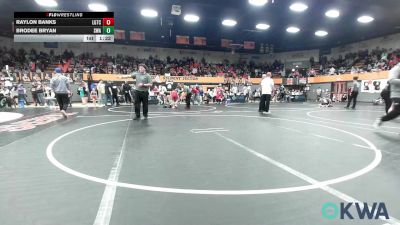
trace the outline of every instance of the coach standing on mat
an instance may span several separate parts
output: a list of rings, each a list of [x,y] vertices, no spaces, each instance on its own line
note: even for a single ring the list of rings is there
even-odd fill
[[[140,108],[141,102],[143,105],[143,113],[144,119],[148,119],[148,105],[149,89],[152,85],[152,81],[150,75],[146,72],[148,67],[144,64],[139,64],[138,67],[139,68],[139,72],[135,72],[130,75],[122,75],[118,77],[123,78],[129,77],[136,78],[135,102],[134,104],[135,106],[135,112],[136,116],[133,120],[139,120],[140,118]]]
[[[60,113],[62,114],[64,118],[67,118],[67,114],[66,112],[69,102],[69,98],[68,96],[71,91],[69,82],[68,78],[63,75],[60,68],[56,68],[55,71],[56,75],[52,78],[50,83],[51,87],[54,92],[60,109]]]
[[[264,74],[262,75],[261,88],[261,96],[259,108],[259,112],[268,114],[270,113],[269,111],[271,96],[272,92],[274,89],[274,83],[272,78],[271,80],[271,72],[266,73],[268,74]]]

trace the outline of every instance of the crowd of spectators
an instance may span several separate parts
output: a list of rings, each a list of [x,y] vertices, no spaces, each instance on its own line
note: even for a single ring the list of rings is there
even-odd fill
[[[204,57],[200,61],[187,57],[179,59],[168,57],[165,59],[161,59],[157,56],[151,56],[147,58],[141,58],[119,54],[116,56],[110,56],[106,53],[97,58],[91,53],[84,53],[76,56],[72,51],[65,50],[62,54],[55,54],[52,49],[49,54],[41,51],[39,52],[32,48],[29,53],[23,49],[16,50],[12,48],[8,49],[4,47],[0,49],[0,68],[4,68],[6,64],[16,72],[23,74],[49,72],[57,65],[63,66],[68,63],[67,67],[62,69],[64,73],[81,73],[86,72],[94,66],[94,73],[119,74],[128,74],[137,69],[137,65],[144,62],[149,68],[148,72],[152,75],[163,74],[169,74],[172,76],[213,76],[248,77],[261,77],[262,73],[272,70],[275,76],[279,77],[284,68],[284,64],[277,60],[272,63],[256,63],[252,61],[248,62],[234,63],[224,60],[219,63],[209,63]]]
[[[97,58],[91,53],[85,53],[76,55],[71,51],[66,50],[61,54],[57,54],[52,50],[48,53],[31,49],[29,52],[23,49],[16,50],[12,48],[4,47],[0,49],[0,68],[4,68],[6,64],[13,69],[13,72],[22,74],[25,82],[29,80],[26,74],[33,73],[51,72],[55,66],[59,66],[63,67],[63,72],[67,73],[80,74],[88,71],[91,67],[95,73],[116,74],[127,74],[137,70],[137,65],[141,63],[148,65],[150,75],[170,74],[172,76],[210,76],[241,77],[245,78],[252,77],[261,77],[262,74],[268,71],[272,71],[274,77],[301,77],[350,73],[355,73],[372,72],[390,69],[400,61],[400,49],[397,50],[377,48],[371,51],[365,50],[354,53],[350,53],[336,58],[324,56],[319,57],[319,62],[315,62],[314,58],[310,58],[310,69],[300,68],[285,70],[285,65],[276,59],[273,63],[256,63],[253,61],[248,62],[234,63],[224,60],[219,63],[210,63],[204,58],[197,60],[187,57],[179,59],[168,57],[162,60],[157,55],[146,58],[141,58],[119,54],[115,56],[111,56],[106,53]]]
[[[279,61],[272,63],[257,64],[253,62],[245,63],[230,63],[227,59],[220,63],[208,63],[204,57],[199,61],[187,57],[180,59],[173,59],[169,56],[164,60],[160,59],[156,56],[151,56],[146,59],[142,59],[130,56],[124,56],[119,54],[115,57],[104,54],[97,58],[88,52],[77,57],[77,61],[74,68],[81,68],[93,66],[96,73],[119,74],[128,74],[137,69],[137,65],[141,63],[148,65],[150,75],[169,74],[172,76],[218,76],[245,77],[261,77],[261,74],[266,71],[273,71],[277,77],[285,66]]]
[[[0,50],[0,68],[4,69],[3,68],[7,65],[15,71],[12,72],[18,72],[25,73],[32,72],[37,73],[46,72],[49,66],[56,65],[62,65],[69,60],[74,59],[74,52],[65,50],[62,54],[56,54],[53,49],[48,53],[43,52],[32,49],[28,52],[23,48],[16,50],[13,48],[2,47]]]
[[[340,55],[336,59],[332,57],[328,60],[327,56],[321,56],[318,63],[314,62],[314,58],[310,58],[310,63],[311,67],[308,72],[309,76],[342,74],[349,73],[353,74],[357,73],[374,72],[389,70],[399,62],[400,62],[400,49],[395,50],[391,49],[387,50],[387,49],[377,47],[371,51],[367,50],[358,51],[357,53],[349,53],[344,56]]]

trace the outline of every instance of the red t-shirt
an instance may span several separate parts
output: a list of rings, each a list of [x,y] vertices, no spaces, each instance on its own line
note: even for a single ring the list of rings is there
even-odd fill
[[[178,98],[178,94],[176,90],[174,90],[171,92],[171,96],[174,101],[176,101]]]
[[[219,89],[217,90],[216,99],[221,100],[223,98],[223,94],[222,89]]]

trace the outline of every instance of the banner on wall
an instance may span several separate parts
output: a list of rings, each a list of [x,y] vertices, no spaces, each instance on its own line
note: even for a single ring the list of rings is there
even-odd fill
[[[183,83],[204,84],[219,84],[224,82],[224,77],[212,77],[190,76],[154,76],[153,74],[152,79],[162,83],[167,82],[172,82],[177,83],[181,82]],[[92,74],[92,77],[94,81],[100,80],[121,81],[132,81],[132,79],[130,78],[122,79],[124,78],[119,78],[114,74]],[[88,76],[88,74],[84,74],[83,76],[83,80],[87,80]]]
[[[229,39],[221,39],[221,47],[225,48],[229,48],[233,41]]]
[[[225,82],[224,81],[223,73],[221,77],[213,77],[191,76],[183,76],[173,77],[174,81],[178,82],[191,83],[198,83],[196,84],[210,83],[217,84]],[[366,81],[369,86],[369,80],[371,80],[372,87],[374,87],[374,82],[372,81],[381,81],[379,90],[374,90],[378,93],[384,88],[387,82],[388,71],[383,71],[376,73],[369,73],[359,74],[359,77],[362,82],[362,86]],[[342,75],[329,76],[311,77],[308,78],[308,84],[321,83],[344,82],[348,82],[353,80],[354,74],[346,74]],[[132,79],[120,79],[114,74],[93,74],[93,79],[98,80],[102,79],[103,80],[122,81],[126,80],[130,81]],[[287,79],[283,78],[274,78],[274,84],[288,84]],[[250,78],[251,82],[254,84],[260,84],[262,78]],[[300,80],[299,79],[295,79],[291,81],[295,85],[299,84]],[[165,81],[164,76],[160,76],[160,81]],[[87,74],[83,75],[83,80],[87,80]],[[361,92],[366,92],[365,88],[361,88]],[[30,79],[27,77],[28,81]]]
[[[299,84],[307,84],[307,78],[299,78]]]
[[[286,85],[294,85],[294,78],[286,78]]]
[[[176,44],[180,44],[187,45],[189,44],[189,36],[184,36],[176,35]]]
[[[244,49],[251,50],[255,49],[255,42],[251,41],[244,41]]]
[[[204,37],[194,37],[194,45],[201,46],[206,46],[206,38]]]
[[[125,30],[115,30],[114,33],[114,38],[117,40],[125,40]]]
[[[141,41],[145,40],[145,32],[130,31],[130,40]]]
[[[151,76],[153,80],[159,83],[170,82],[178,83],[180,82],[184,83],[201,84],[221,84],[226,82],[224,77],[213,77],[191,76],[162,76],[164,75],[156,76]],[[92,74],[92,78],[96,81],[100,80],[121,81],[134,81],[130,78],[120,78],[115,74]],[[260,78],[252,78],[244,79],[246,78],[238,79],[234,80],[238,83],[247,83],[260,84],[262,79]],[[274,78],[274,84],[282,84],[282,79],[280,78]],[[88,74],[83,74],[83,80],[87,80]]]
[[[389,79],[380,79],[378,80],[362,80],[361,88],[361,92],[370,93],[379,93],[386,87],[388,80]]]

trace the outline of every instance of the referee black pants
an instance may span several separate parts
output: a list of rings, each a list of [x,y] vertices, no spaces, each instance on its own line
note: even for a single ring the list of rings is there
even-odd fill
[[[65,110],[66,112],[69,103],[69,99],[68,94],[60,94],[56,93],[56,99],[58,103],[60,110]]]
[[[185,101],[186,103],[186,109],[190,109],[190,105],[192,93],[187,93]]]
[[[271,98],[271,94],[262,94],[260,100],[259,108],[259,112],[269,112],[270,102]]]
[[[134,102],[135,107],[135,111],[136,117],[140,117],[140,107],[142,103],[143,105],[143,116],[146,117],[148,116],[148,101],[149,93],[146,91],[135,91],[135,104]]]
[[[355,109],[357,101],[358,93],[357,91],[352,91],[349,97],[347,107],[348,109],[350,105],[353,100],[352,110],[353,109]]]

